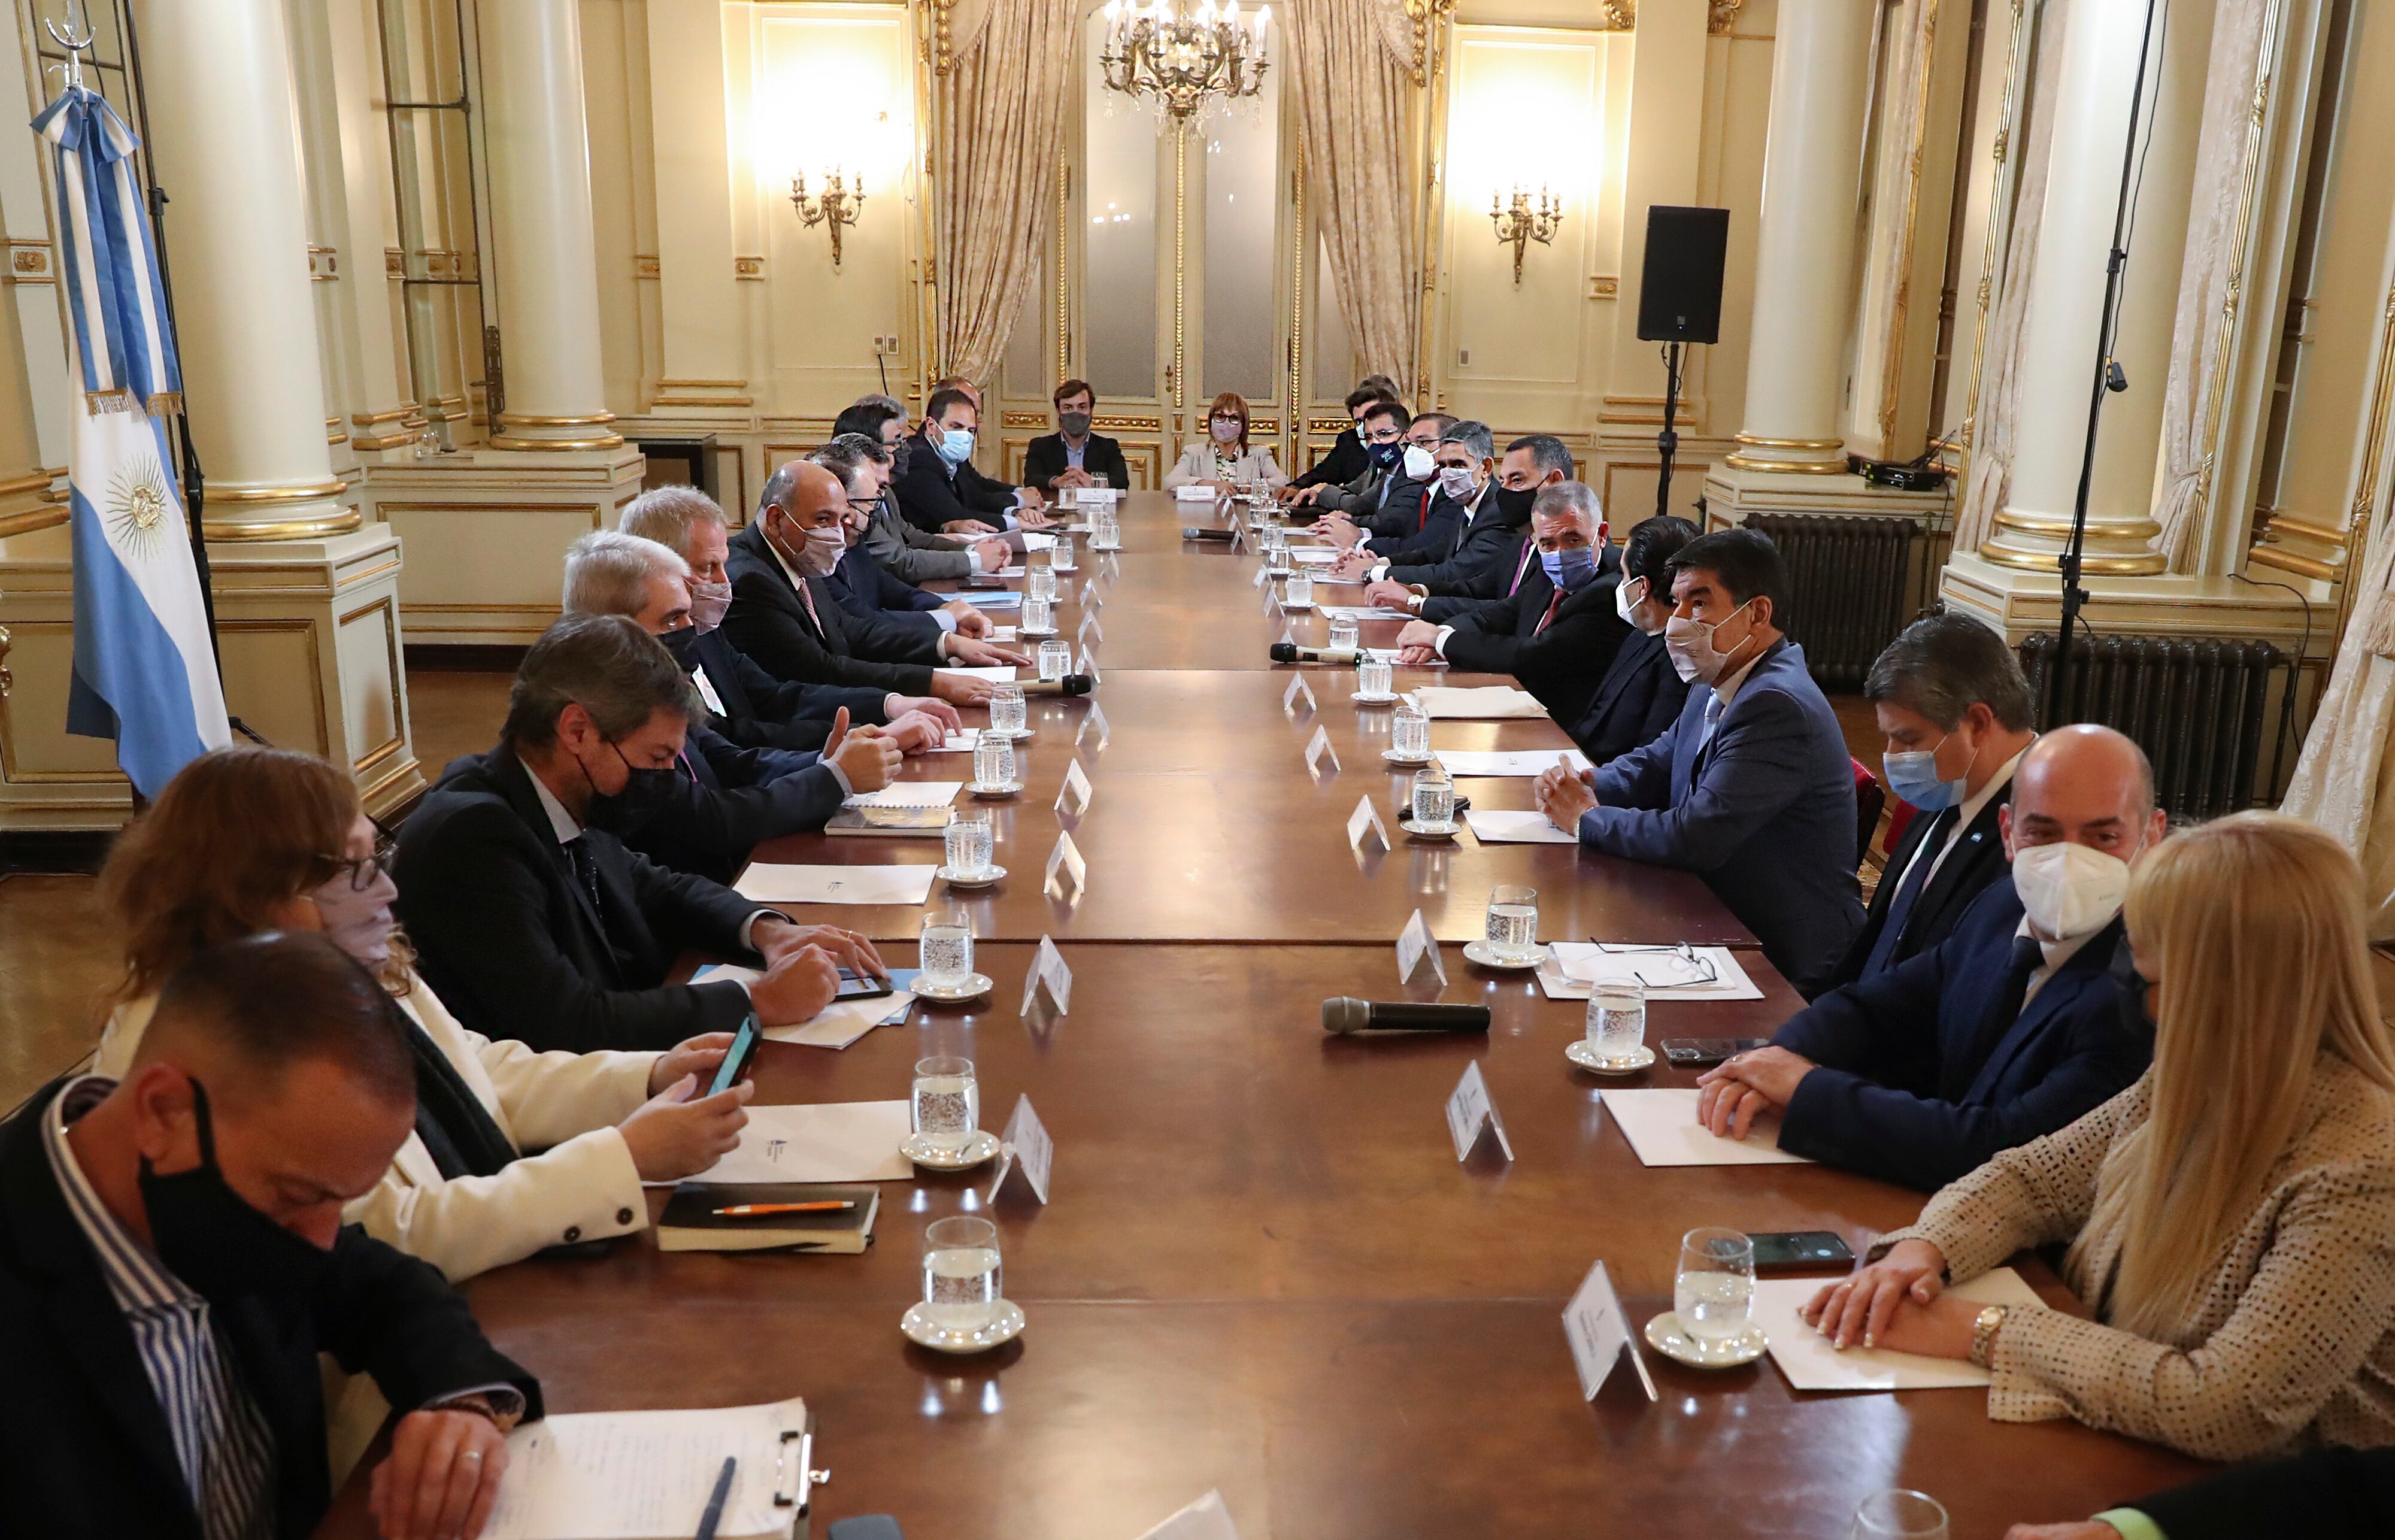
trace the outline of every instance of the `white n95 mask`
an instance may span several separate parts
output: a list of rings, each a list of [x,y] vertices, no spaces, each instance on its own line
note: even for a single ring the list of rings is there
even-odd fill
[[[1407,444],[1402,458],[1402,472],[1408,480],[1421,482],[1430,479],[1436,468],[1431,453],[1418,445]]]
[[[2066,842],[2021,848],[2014,856],[2011,869],[2016,888],[2032,926],[2057,941],[2088,934],[2106,926],[2124,908],[2131,870],[2124,859],[2077,843]]]

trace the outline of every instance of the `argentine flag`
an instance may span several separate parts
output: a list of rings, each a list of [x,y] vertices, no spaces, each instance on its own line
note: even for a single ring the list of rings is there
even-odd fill
[[[72,734],[115,738],[119,764],[143,797],[154,797],[190,759],[230,742],[229,724],[179,489],[159,415],[181,410],[179,371],[147,221],[129,159],[139,141],[101,97],[72,85],[32,122],[54,152],[73,366],[80,370],[82,410],[74,411],[69,466],[74,582],[74,649],[67,726]]]

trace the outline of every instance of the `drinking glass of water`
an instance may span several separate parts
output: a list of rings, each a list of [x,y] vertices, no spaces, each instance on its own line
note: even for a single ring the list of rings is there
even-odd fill
[[[1072,536],[1068,533],[1059,533],[1051,554],[1051,569],[1055,573],[1069,573],[1076,570],[1076,560]]]
[[[938,1055],[918,1061],[912,1087],[912,1120],[914,1132],[932,1148],[951,1152],[963,1149],[978,1128],[979,1091],[972,1060],[958,1056]]]
[[[1292,570],[1287,578],[1284,590],[1283,602],[1286,606],[1294,608],[1310,607],[1313,602],[1311,575],[1302,570]]]
[[[1285,544],[1268,547],[1265,551],[1267,570],[1277,578],[1290,573],[1293,564],[1289,549]]]
[[[983,1330],[995,1319],[1002,1294],[1002,1270],[995,1226],[987,1219],[970,1215],[951,1215],[928,1224],[923,1234],[924,1313],[940,1330],[959,1335]]]
[[[1060,638],[1042,642],[1037,654],[1039,678],[1044,682],[1053,682],[1066,677],[1071,671],[1072,659],[1070,644]]]
[[[1369,697],[1384,697],[1390,693],[1393,677],[1392,664],[1383,658],[1367,657],[1360,659],[1357,666],[1358,692]],[[1337,636],[1337,628],[1334,624],[1333,636]]]
[[[989,812],[974,809],[957,812],[945,830],[945,853],[948,869],[959,875],[977,876],[986,871],[991,864],[994,848],[993,825]]]
[[[1536,960],[1542,951],[1536,938],[1538,923],[1536,888],[1519,884],[1500,884],[1492,889],[1486,917],[1485,936],[1489,951],[1505,962],[1525,962]]]
[[[1022,627],[1027,632],[1039,632],[1052,630],[1052,597],[1033,591],[1026,591],[1022,607]]]
[[[1332,649],[1356,649],[1359,640],[1359,629],[1356,621],[1350,616],[1336,616],[1331,618],[1329,625],[1328,646]]]
[[[1012,739],[986,731],[977,740],[974,751],[974,774],[977,784],[986,790],[1013,785],[1016,778],[1016,759]]]
[[[1419,772],[1413,777],[1410,797],[1410,810],[1413,822],[1418,826],[1439,830],[1449,825],[1453,817],[1453,781],[1439,766],[1434,765]]]
[[[1753,1244],[1746,1234],[1733,1229],[1702,1226],[1687,1232],[1683,1240],[1674,1291],[1674,1310],[1685,1333],[1700,1345],[1715,1346],[1743,1334],[1750,1325],[1754,1270]]]
[[[1002,738],[1026,735],[1027,704],[1020,683],[1003,682],[995,684],[988,705],[990,715],[990,731],[984,734],[979,741],[986,745],[993,735]]]
[[[1417,759],[1429,755],[1429,718],[1426,711],[1415,705],[1401,702],[1395,713],[1392,728],[1393,750],[1402,757]]]
[[[973,938],[970,918],[959,909],[943,913],[925,913],[920,935],[920,965],[926,981],[939,987],[960,987],[973,973]]]
[[[1850,1535],[1852,1540],[1947,1540],[1949,1530],[1948,1515],[1940,1504],[1925,1494],[1899,1489],[1872,1494],[1859,1506]]]
[[[1611,1064],[1621,1064],[1634,1057],[1644,1045],[1645,997],[1643,983],[1634,980],[1601,980],[1593,986],[1585,1019],[1585,1037],[1590,1049],[1599,1060]]]
[[[1055,578],[1051,566],[1026,567],[1025,591],[1026,603],[1033,598],[1052,602],[1055,592]]]

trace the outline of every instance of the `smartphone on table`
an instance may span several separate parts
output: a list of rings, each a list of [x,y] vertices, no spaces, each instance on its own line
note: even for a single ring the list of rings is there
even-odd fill
[[[893,994],[893,987],[888,979],[874,977],[844,967],[838,970],[839,981],[835,1001],[882,998]]]
[[[1830,1231],[1804,1231],[1796,1232],[1760,1232],[1748,1235],[1753,1247],[1757,1273],[1793,1272],[1850,1268],[1855,1261],[1852,1252],[1841,1237]]]

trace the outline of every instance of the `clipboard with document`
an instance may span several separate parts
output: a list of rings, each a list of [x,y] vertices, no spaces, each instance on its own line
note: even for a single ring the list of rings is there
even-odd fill
[[[688,1540],[710,1503],[726,1456],[736,1462],[717,1526],[718,1540],[807,1540],[813,1490],[829,1478],[814,1465],[815,1418],[801,1397],[778,1402],[715,1409],[555,1414],[520,1427],[509,1436],[509,1467],[483,1540]]]

